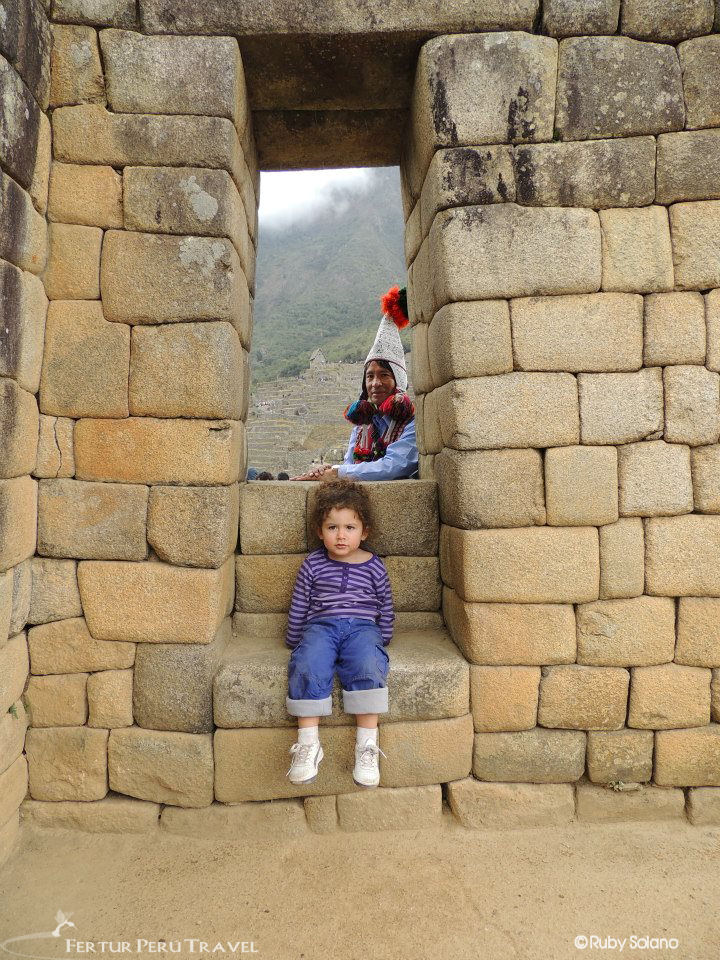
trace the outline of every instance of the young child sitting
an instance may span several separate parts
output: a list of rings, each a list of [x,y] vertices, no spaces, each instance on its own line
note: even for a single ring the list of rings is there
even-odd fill
[[[324,755],[318,733],[320,717],[332,715],[332,688],[335,669],[342,685],[344,711],[356,715],[357,731],[353,777],[359,786],[376,787],[380,779],[378,760],[378,714],[388,710],[387,676],[390,662],[385,647],[392,638],[394,615],[389,577],[381,558],[359,546],[372,531],[373,522],[368,493],[359,483],[340,478],[322,483],[318,489],[311,523],[324,545],[307,555],[296,578],[289,614],[286,643],[292,650],[288,668],[287,711],[298,718],[298,740],[290,749],[293,758],[287,775],[293,784],[313,783]]]

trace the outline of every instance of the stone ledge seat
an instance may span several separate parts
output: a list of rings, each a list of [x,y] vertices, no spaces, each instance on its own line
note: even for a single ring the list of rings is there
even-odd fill
[[[432,720],[462,716],[469,713],[469,665],[444,629],[405,629],[399,628],[388,649],[390,657],[389,692],[389,712],[381,717],[381,722]],[[287,668],[290,651],[277,635],[257,635],[236,631],[215,674],[213,686],[213,710],[216,727],[228,729],[254,727],[292,727],[297,721],[286,712]],[[353,717],[342,712],[339,683],[336,676],[334,683],[332,716],[322,718],[322,724],[347,725],[354,723]]]

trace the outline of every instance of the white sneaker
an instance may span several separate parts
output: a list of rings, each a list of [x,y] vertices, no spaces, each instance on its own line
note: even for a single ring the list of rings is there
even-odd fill
[[[320,741],[312,743],[294,743],[290,748],[292,759],[291,765],[286,775],[292,783],[297,785],[315,782],[318,771],[318,767],[324,756]]]
[[[356,744],[355,751],[355,765],[353,771],[353,779],[358,786],[369,787],[379,786],[380,778],[378,754],[386,756],[375,741],[369,738],[362,744]]]

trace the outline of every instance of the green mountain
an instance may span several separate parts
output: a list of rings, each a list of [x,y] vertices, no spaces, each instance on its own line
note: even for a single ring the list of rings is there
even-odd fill
[[[287,227],[260,226],[251,357],[254,381],[265,381],[280,376],[294,376],[307,368],[311,353],[319,346],[328,361],[363,361],[371,345],[381,316],[379,297],[396,282],[403,287],[407,281],[402,239],[404,230],[398,167],[373,169],[369,184],[362,188],[334,187],[330,193],[331,203],[306,221],[296,222]],[[407,329],[402,336],[406,350],[411,349]]]

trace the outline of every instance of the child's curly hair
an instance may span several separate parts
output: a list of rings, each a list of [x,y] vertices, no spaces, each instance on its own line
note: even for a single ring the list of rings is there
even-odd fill
[[[374,523],[374,518],[369,496],[365,488],[360,484],[347,478],[338,478],[322,482],[317,489],[311,519],[312,530],[318,531],[329,513],[334,508],[341,509],[345,508],[353,510],[357,515],[365,528],[366,536],[370,536]]]

